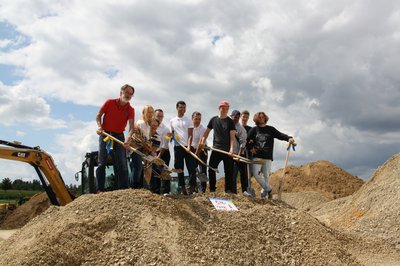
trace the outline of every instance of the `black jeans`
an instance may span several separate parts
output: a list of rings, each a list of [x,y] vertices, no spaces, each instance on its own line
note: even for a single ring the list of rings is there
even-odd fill
[[[234,164],[233,177],[233,181],[234,191],[231,192],[237,193],[237,176],[239,172],[240,174],[240,179],[242,192],[246,191],[247,189],[248,183],[247,164],[243,162],[236,162],[235,160]]]
[[[175,146],[174,149],[174,158],[175,156],[174,167],[176,169],[180,169],[184,170],[184,163],[186,163],[186,167],[188,171],[190,179],[189,183],[191,187],[195,188],[196,184],[196,174],[195,170],[196,166],[195,160],[192,155],[187,152],[183,147],[179,146]],[[179,182],[180,183],[178,183],[180,187],[184,187],[185,185],[184,173],[183,172],[178,174]],[[191,147],[191,150],[194,151],[193,147]]]
[[[197,164],[198,173],[204,175],[200,181],[201,183],[201,188],[198,188],[198,190],[200,190],[203,192],[205,192],[207,185],[207,180],[206,182],[207,174],[207,167],[196,160],[195,161]],[[208,154],[206,150],[199,152],[198,156],[203,162],[207,163],[208,155]],[[199,178],[200,180],[200,176],[199,174]]]
[[[158,177],[161,172],[162,166],[153,166],[154,171],[155,171],[158,176],[156,176],[152,174],[150,185],[150,190],[155,193],[160,194],[169,193],[170,191],[170,180],[162,180]],[[164,161],[167,166],[169,165],[171,156],[169,150],[166,150],[160,158]],[[156,153],[159,154],[159,152]]]
[[[209,165],[213,168],[218,168],[219,164],[222,160],[224,164],[225,182],[225,192],[234,192],[233,189],[233,159],[228,155],[213,151],[212,152],[210,158]],[[216,173],[211,169],[209,169],[209,176],[210,192],[214,192],[216,189]]]

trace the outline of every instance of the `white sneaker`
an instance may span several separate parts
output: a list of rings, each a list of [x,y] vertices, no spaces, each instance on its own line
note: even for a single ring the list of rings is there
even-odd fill
[[[244,190],[243,195],[247,197],[252,197],[252,195],[246,191],[245,192]]]
[[[261,193],[260,195],[261,199],[265,199],[268,194],[269,193],[265,190],[263,189],[262,188]]]

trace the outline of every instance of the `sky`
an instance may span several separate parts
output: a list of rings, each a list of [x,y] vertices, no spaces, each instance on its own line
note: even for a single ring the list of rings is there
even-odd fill
[[[298,144],[296,151],[290,154],[289,164],[298,166],[320,160],[327,160],[356,176],[366,179],[381,165],[400,150],[400,74],[400,2],[396,0],[365,1],[263,0],[240,1],[180,0],[129,1],[125,0],[93,1],[40,1],[0,0],[0,140],[19,141],[28,146],[38,146],[51,154],[67,184],[76,184],[74,174],[79,171],[86,152],[97,150],[98,141],[95,119],[97,111],[107,98],[118,98],[121,85],[128,83],[136,87],[132,102],[138,120],[144,105],[148,104],[164,110],[166,123],[176,115],[175,105],[178,100],[186,101],[188,117],[195,111],[201,112],[205,126],[211,117],[218,114],[218,102],[223,99],[230,101],[231,109],[249,110],[252,116],[255,112],[264,111],[271,117],[268,124],[295,138]],[[31,179],[37,177],[32,167],[14,161],[0,160],[0,177]],[[274,171],[283,167],[286,151],[285,143],[276,141],[273,166]]]

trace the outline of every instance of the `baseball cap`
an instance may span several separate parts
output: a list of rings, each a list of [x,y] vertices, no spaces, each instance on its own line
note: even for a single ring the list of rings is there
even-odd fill
[[[229,107],[229,102],[225,100],[221,100],[223,101],[220,101],[219,106],[220,107]]]
[[[231,114],[231,116],[240,116],[241,115],[240,111],[236,110],[233,110]]]

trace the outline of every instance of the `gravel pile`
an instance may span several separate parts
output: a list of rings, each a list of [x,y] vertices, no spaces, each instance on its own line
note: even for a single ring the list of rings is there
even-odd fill
[[[342,199],[338,201],[333,201],[319,206],[311,211],[311,214],[327,224],[345,232],[354,233],[372,239],[381,239],[388,243],[390,243],[400,251],[400,152],[381,165],[372,176],[370,180],[351,196]]]
[[[31,199],[12,211],[9,211],[0,224],[0,229],[15,229],[20,228],[30,221],[30,220],[39,215],[50,207],[50,202],[45,192],[42,192],[33,196]]]
[[[354,176],[330,162],[322,160],[320,161],[314,162],[301,166],[287,166],[284,181],[283,192],[293,192],[314,191],[319,193],[329,199],[335,199],[351,195],[361,187],[365,182],[361,179]],[[270,180],[270,184],[275,191],[277,191],[279,180],[281,178],[283,169],[280,169],[272,174]]]
[[[84,195],[65,207],[51,207],[41,215],[35,218],[10,238],[0,244],[0,265],[7,265],[143,265],[221,265],[359,265],[358,261],[347,249],[354,241],[323,225],[308,214],[295,209],[282,202],[265,200],[253,200],[242,196],[205,194],[191,197],[167,197],[155,195],[145,190],[124,190],[92,195]],[[221,212],[214,209],[207,196],[229,197],[240,210],[235,212]]]
[[[360,188],[362,181],[330,163],[322,161],[299,167],[290,166],[285,178],[285,189],[293,193],[283,193],[283,201],[251,199],[240,194],[235,195],[218,192],[224,187],[223,180],[219,180],[217,193],[167,197],[153,194],[145,190],[127,190],[108,192],[96,195],[84,195],[64,207],[52,207],[32,220],[10,238],[0,243],[0,265],[397,265],[400,260],[400,177],[400,154],[397,154],[378,169],[369,181]],[[221,197],[230,199],[240,210],[235,212],[216,212],[208,197]]]

